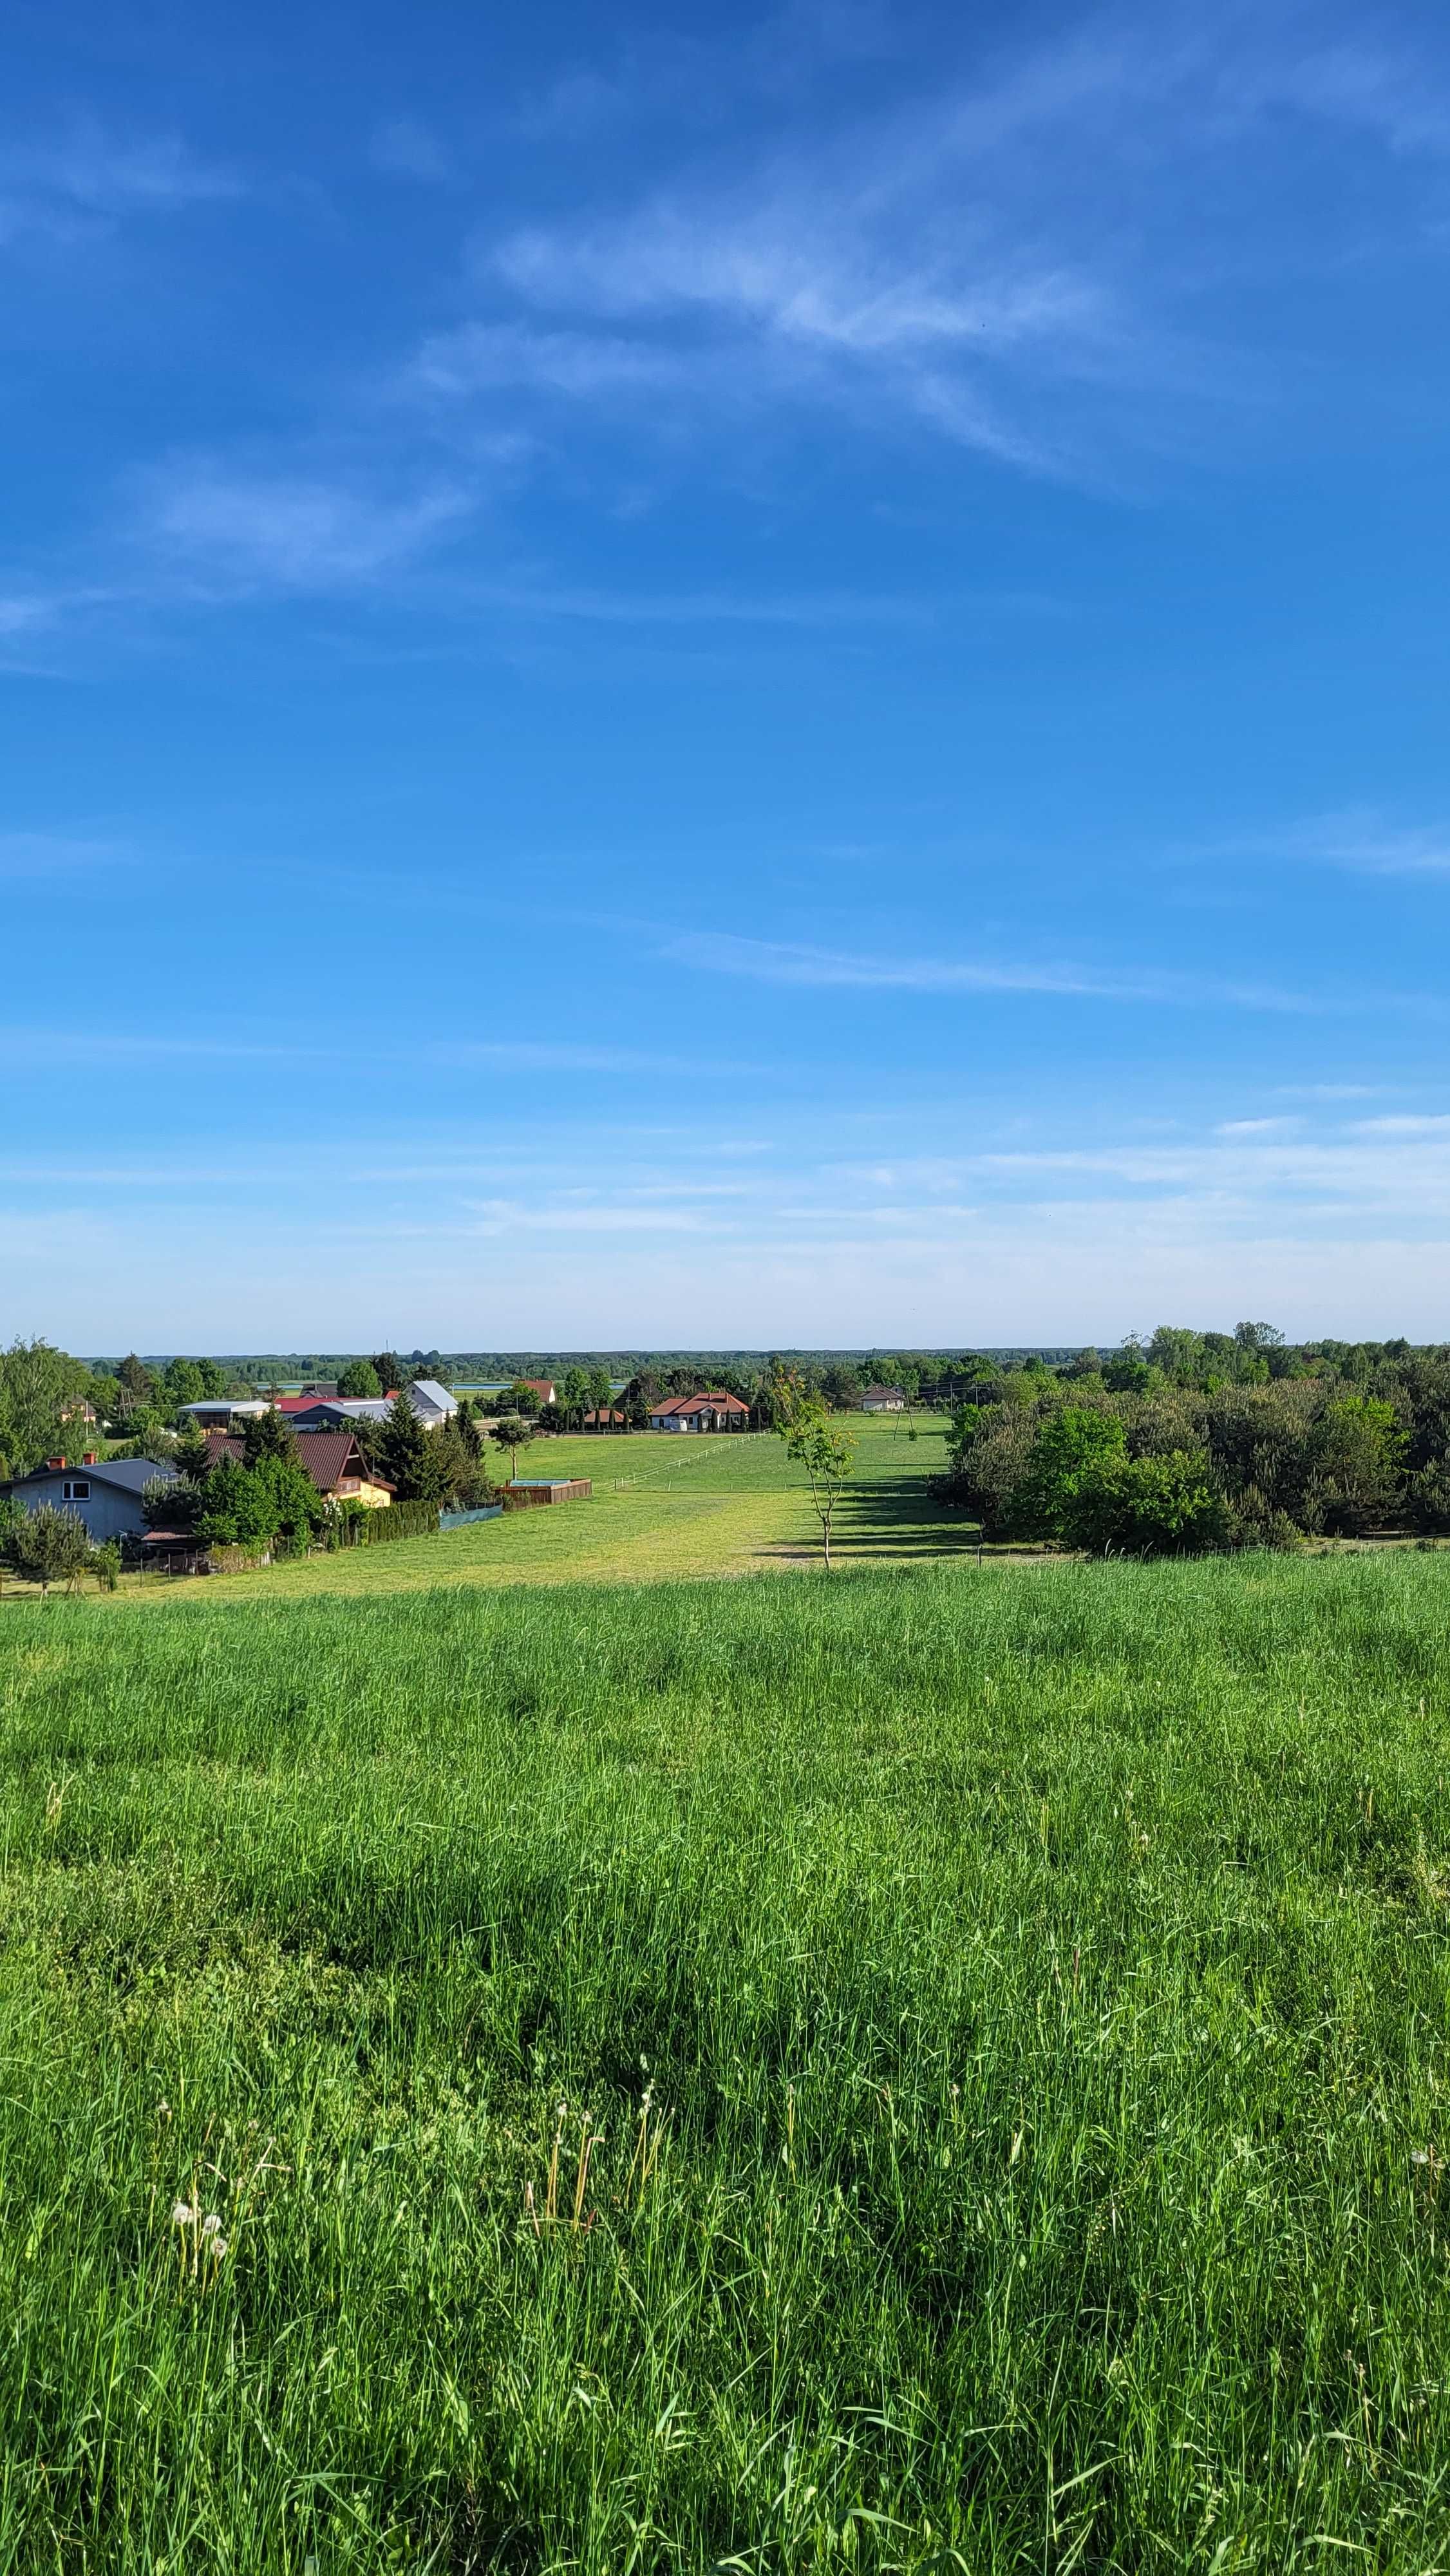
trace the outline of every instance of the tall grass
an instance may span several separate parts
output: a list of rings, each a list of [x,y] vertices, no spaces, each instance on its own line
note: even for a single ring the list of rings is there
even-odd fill
[[[111,1611],[62,1601],[0,1624],[5,1841],[0,1953],[0,2568],[699,2570],[1441,2567],[1450,2555],[1450,2309],[1445,2234],[1450,1864],[1445,1697],[1450,1596],[1435,1558],[889,1577]]]

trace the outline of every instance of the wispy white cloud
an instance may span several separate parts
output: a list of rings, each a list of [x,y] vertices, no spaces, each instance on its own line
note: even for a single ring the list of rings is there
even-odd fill
[[[1326,1000],[1256,983],[1150,969],[1105,972],[1070,964],[910,958],[846,953],[800,944],[761,941],[735,934],[693,933],[671,939],[660,954],[693,967],[775,983],[821,988],[838,987],[936,993],[1018,994],[1191,1006],[1225,1004],[1270,1011],[1305,1012],[1332,1007]]]
[[[1295,822],[1277,833],[1265,832],[1226,845],[1227,854],[1272,857],[1380,876],[1442,876],[1450,873],[1450,824],[1405,825],[1392,822],[1372,808],[1357,808]]]
[[[694,1058],[622,1047],[546,1041],[447,1041],[427,1050],[432,1060],[444,1064],[491,1066],[503,1071],[737,1076],[750,1069],[737,1062]]]
[[[197,594],[332,590],[362,585],[413,562],[444,534],[466,520],[476,504],[461,482],[437,480],[399,489],[360,477],[242,470],[217,459],[182,456],[155,468],[140,485],[131,538]]]
[[[538,581],[484,582],[470,592],[479,602],[527,616],[590,623],[655,626],[705,626],[741,624],[764,627],[809,628],[860,625],[918,625],[931,622],[931,608],[919,601],[876,592],[830,591],[756,595],[727,591],[680,592],[610,591]]]
[[[201,159],[175,134],[120,137],[91,119],[81,119],[55,140],[0,140],[0,242],[29,233],[44,233],[63,239],[79,236],[133,213],[166,213],[239,197],[244,184],[234,172]]]
[[[1251,359],[1244,329],[1243,277],[1339,256],[1320,227],[1266,240],[1218,177],[1248,152],[1282,153],[1286,117],[1351,149],[1436,150],[1450,129],[1450,103],[1407,50],[1314,40],[1286,7],[1216,19],[1174,6],[1110,8],[987,76],[945,63],[936,95],[814,131],[722,174],[722,158],[653,186],[631,206],[516,226],[476,246],[477,300],[511,296],[547,319],[535,328],[490,311],[425,344],[415,374],[438,396],[479,399],[506,389],[634,410],[644,420],[732,418],[753,403],[780,415],[793,403],[902,418],[1039,471],[1082,473],[1104,443],[1148,449],[1193,438],[1237,402],[1252,417],[1286,362],[1282,346]],[[617,115],[620,83],[584,73],[558,91],[551,114]],[[1216,324],[1205,320],[1217,282],[1236,289]]]

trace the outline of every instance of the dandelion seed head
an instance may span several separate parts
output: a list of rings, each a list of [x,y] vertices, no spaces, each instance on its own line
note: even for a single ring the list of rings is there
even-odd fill
[[[214,2212],[206,2215],[202,2222],[202,2234],[215,2237],[220,2233],[221,2221],[219,2215]]]
[[[179,2200],[174,2205],[172,2216],[172,2224],[179,2226],[194,2224],[197,2214],[196,2210],[185,2201]]]

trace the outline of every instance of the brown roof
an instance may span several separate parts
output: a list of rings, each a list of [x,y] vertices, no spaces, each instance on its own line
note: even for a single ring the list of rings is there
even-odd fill
[[[656,1418],[672,1414],[684,1415],[701,1408],[724,1409],[728,1411],[748,1412],[750,1408],[734,1396],[722,1391],[712,1391],[691,1396],[678,1396],[655,1404],[649,1409]]]
[[[326,1497],[335,1493],[344,1478],[357,1478],[390,1492],[394,1490],[385,1478],[367,1468],[352,1432],[303,1434],[297,1438],[298,1455],[317,1491]],[[209,1464],[226,1454],[240,1461],[244,1458],[244,1443],[238,1438],[214,1432],[205,1435]]]

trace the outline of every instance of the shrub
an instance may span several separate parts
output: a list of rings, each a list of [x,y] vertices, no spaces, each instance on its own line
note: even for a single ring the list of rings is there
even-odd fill
[[[1059,1534],[1069,1542],[1095,1553],[1176,1554],[1217,1550],[1234,1543],[1234,1520],[1214,1481],[1210,1460],[1203,1450],[1133,1458],[1103,1450],[1081,1471],[1059,1518]]]
[[[91,1542],[85,1526],[76,1514],[44,1503],[32,1512],[24,1512],[11,1524],[5,1542],[7,1563],[24,1579],[38,1584],[44,1597],[54,1581],[74,1581],[91,1560]]]

